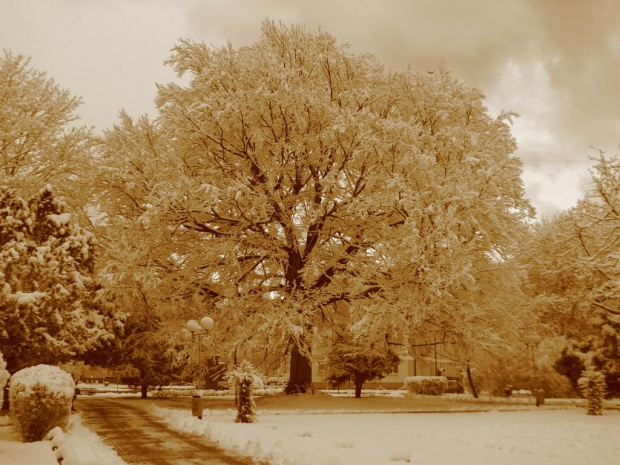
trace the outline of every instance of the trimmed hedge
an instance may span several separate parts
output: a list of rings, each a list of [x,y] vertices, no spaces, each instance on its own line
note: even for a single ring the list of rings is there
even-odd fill
[[[18,371],[11,377],[9,390],[10,404],[10,414],[24,442],[41,441],[49,431],[55,427],[66,428],[71,412],[71,407],[75,385],[71,376],[59,368],[45,365],[39,365]]]
[[[442,376],[415,376],[411,377],[406,377],[404,385],[408,392],[412,394],[417,394],[437,396],[446,392],[448,388],[448,381],[446,377]]]

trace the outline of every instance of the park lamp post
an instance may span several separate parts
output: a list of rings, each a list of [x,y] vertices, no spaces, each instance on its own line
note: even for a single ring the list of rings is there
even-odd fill
[[[198,389],[202,390],[202,375],[203,371],[202,362],[202,351],[201,349],[203,336],[205,336],[212,330],[214,322],[212,318],[205,316],[198,322],[195,320],[189,320],[185,325],[184,332],[189,335],[192,339],[196,341],[197,345],[198,373]]]
[[[533,334],[526,337],[524,340],[526,347],[531,350],[532,368],[534,369],[536,368],[535,359],[535,348],[539,346],[542,341],[541,336],[537,334]]]

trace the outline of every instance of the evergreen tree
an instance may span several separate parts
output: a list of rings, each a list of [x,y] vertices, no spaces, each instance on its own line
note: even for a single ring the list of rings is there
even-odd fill
[[[593,367],[590,367],[583,371],[578,383],[581,390],[587,401],[587,414],[597,416],[603,414],[603,405],[605,393],[605,376],[601,373],[593,369]]]
[[[16,191],[8,188],[0,188],[0,351],[4,354],[10,371],[38,363],[52,363],[96,349],[102,343],[114,337],[114,333],[121,325],[119,311],[107,301],[105,289],[100,286],[95,271],[94,236],[77,225],[62,203],[54,198],[50,187],[46,187],[27,201],[20,197]]]
[[[174,358],[174,345],[170,341],[170,335],[161,329],[159,321],[155,319],[149,321],[142,318],[140,313],[132,313],[128,318],[125,324],[125,331],[119,342],[118,357],[114,360],[115,364],[121,364],[119,368],[124,376],[136,378],[141,388],[141,397],[146,399],[149,386],[160,386],[168,383],[174,379],[174,375],[177,370]]]
[[[328,372],[325,379],[337,386],[347,382],[353,382],[355,389],[355,397],[360,399],[363,385],[368,381],[382,378],[397,369],[399,361],[399,357],[389,349],[372,346],[366,347],[362,344],[338,342],[328,356],[327,367]]]

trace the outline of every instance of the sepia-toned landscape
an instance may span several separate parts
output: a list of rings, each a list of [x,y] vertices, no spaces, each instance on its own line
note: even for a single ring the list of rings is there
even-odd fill
[[[300,465],[461,464],[620,464],[620,171],[619,144],[620,8],[615,2],[504,1],[320,2],[313,6],[278,1],[0,0],[0,323],[0,461],[1,465],[262,464]]]

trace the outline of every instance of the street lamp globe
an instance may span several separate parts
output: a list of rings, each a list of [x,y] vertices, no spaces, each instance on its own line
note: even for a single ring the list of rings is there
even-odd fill
[[[199,323],[195,320],[190,320],[186,323],[185,327],[190,331],[193,333],[201,331],[202,328],[201,327]]]
[[[196,347],[198,367],[198,389],[202,389],[203,366],[202,365],[202,341],[213,328],[214,322],[211,317],[206,316],[200,319],[200,323],[194,319],[187,321],[181,333],[185,336],[189,335],[192,341],[196,343]]]
[[[209,331],[213,328],[214,321],[211,317],[205,316],[200,321],[200,325],[204,330]]]

